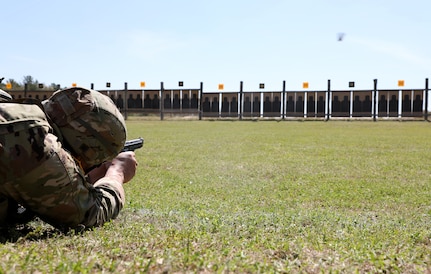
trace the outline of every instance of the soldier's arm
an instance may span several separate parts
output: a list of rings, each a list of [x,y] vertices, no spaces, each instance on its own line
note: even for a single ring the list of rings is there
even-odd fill
[[[93,169],[87,174],[87,179],[89,183],[94,184],[100,179],[104,177],[112,177],[124,183],[130,181],[134,177],[136,170],[137,163],[135,157],[134,152],[122,152],[112,161],[103,163],[100,166]]]
[[[82,223],[88,227],[101,225],[110,219],[116,218],[124,205],[125,201],[125,193],[122,185],[128,182],[134,177],[137,167],[137,163],[134,152],[125,152],[121,153],[109,163],[104,164],[107,169],[106,174],[95,182],[93,186],[98,193],[99,199],[96,199],[96,204],[91,207]],[[103,166],[99,169],[103,170]]]

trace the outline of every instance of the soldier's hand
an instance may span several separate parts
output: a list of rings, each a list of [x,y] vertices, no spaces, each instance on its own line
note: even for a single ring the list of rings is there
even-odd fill
[[[118,176],[122,177],[122,183],[126,183],[132,179],[135,175],[138,163],[135,157],[135,154],[132,150],[127,152],[123,152],[117,155],[117,157],[113,159],[108,167],[106,174],[107,177],[113,176],[118,177]]]

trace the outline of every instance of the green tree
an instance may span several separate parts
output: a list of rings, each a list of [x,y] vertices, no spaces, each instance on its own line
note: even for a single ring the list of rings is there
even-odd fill
[[[40,90],[39,84],[43,84],[43,90],[51,90],[55,91],[61,88],[61,85],[54,83],[49,84],[51,85],[45,85],[30,75],[28,75],[23,77],[23,79],[22,83],[10,78],[11,79],[3,79],[0,84],[0,89],[5,90],[6,90],[6,86],[9,82],[11,85],[13,90],[22,90],[26,87],[24,86],[27,85],[27,90]],[[0,79],[2,78],[4,77],[0,77]]]
[[[51,83],[49,87],[48,88],[48,89],[53,90],[57,90],[61,88],[61,86],[60,85],[55,83]]]
[[[28,75],[23,77],[23,84],[24,86],[27,85],[27,90],[37,90],[39,82],[32,77],[33,76]]]
[[[9,78],[11,79],[6,80],[6,79],[2,81],[1,85],[0,83],[0,88],[4,90],[5,89],[6,89],[7,82],[8,83],[10,83],[12,87],[12,89],[22,89],[23,86],[18,82],[13,79]]]
[[[9,79],[8,82],[9,83],[12,85],[12,88],[22,88],[23,86],[22,84],[17,81],[13,79]]]

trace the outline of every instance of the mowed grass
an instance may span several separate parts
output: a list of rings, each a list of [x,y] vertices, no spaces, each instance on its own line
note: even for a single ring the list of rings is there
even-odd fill
[[[326,272],[363,272],[422,273],[431,271],[431,125],[427,122],[407,122],[385,121],[374,122],[318,121],[297,122],[291,121],[144,121],[128,120],[129,138],[145,137],[145,146],[136,152],[139,163],[138,172],[134,180],[126,184],[127,204],[118,218],[102,227],[80,233],[61,234],[49,226],[37,221],[30,223],[32,230],[20,238],[7,241],[0,245],[0,272],[69,272],[80,273],[111,272],[115,273],[164,272],[254,273],[291,272],[315,273]]]

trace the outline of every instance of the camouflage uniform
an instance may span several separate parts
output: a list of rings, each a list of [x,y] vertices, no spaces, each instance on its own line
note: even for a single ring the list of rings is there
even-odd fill
[[[8,199],[0,194],[0,224],[2,219],[3,220],[6,219],[7,215],[8,205]],[[12,97],[6,92],[0,89],[0,102],[6,102],[12,100]]]
[[[75,227],[82,224],[87,227],[98,226],[117,216],[125,203],[125,196],[123,187],[121,183],[102,178],[93,185],[87,182],[82,166],[75,160],[77,156],[65,150],[58,138],[59,133],[54,134],[53,129],[41,107],[36,104],[10,103],[0,103],[0,225],[6,222],[8,205],[18,203],[33,212],[43,220],[57,227]],[[115,154],[111,155],[110,160],[119,152],[115,150]],[[124,134],[120,139],[126,138]]]

